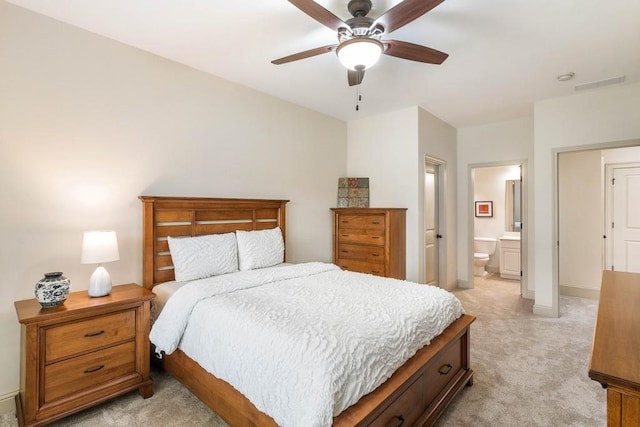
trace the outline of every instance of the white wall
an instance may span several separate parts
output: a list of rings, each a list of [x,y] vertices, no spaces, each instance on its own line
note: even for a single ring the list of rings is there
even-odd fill
[[[491,167],[482,167],[474,169],[474,201],[493,201],[493,217],[474,217],[474,237],[487,237],[497,239],[496,249],[490,258],[490,260],[486,267],[487,271],[499,272],[500,262],[500,243],[498,239],[506,234],[506,180],[520,180],[520,168],[517,166],[495,166]]]
[[[589,150],[576,152],[560,153],[558,163],[558,188],[559,202],[558,206],[559,220],[559,285],[563,287],[593,290],[600,290],[603,265],[603,195],[602,190],[604,178],[600,150]]]
[[[418,209],[418,169],[416,165],[418,154],[418,119],[417,108],[413,107],[408,109],[348,122],[347,172],[349,177],[370,177],[370,207],[397,207],[408,208],[406,215],[407,237],[406,247],[408,280],[418,280],[418,267],[417,262],[419,229],[417,227],[419,213]]]
[[[24,10],[0,1],[0,198],[0,266],[2,298],[0,308],[0,399],[13,397],[18,388],[19,352],[19,327],[12,301],[33,297],[34,284],[48,271],[62,271],[71,279],[73,291],[87,289],[87,281],[95,266],[79,264],[82,232],[92,229],[115,229],[118,234],[121,260],[107,265],[114,283],[141,282],[141,205],[138,194],[270,198],[289,198],[287,252],[290,261],[331,260],[331,217],[329,208],[336,205],[337,178],[346,174],[346,123],[333,119]]]
[[[406,245],[407,265],[407,280],[420,282],[424,280],[424,236],[423,230],[424,164],[425,154],[447,162],[447,182],[446,186],[447,210],[451,216],[447,219],[444,243],[447,256],[447,269],[444,287],[454,288],[457,280],[456,273],[456,221],[455,217],[456,159],[455,129],[424,110],[417,107],[407,109],[354,121],[348,122],[348,148],[347,153],[348,175],[352,177],[370,177],[370,198],[372,207],[407,207],[407,241]]]
[[[523,172],[523,196],[527,201],[528,211],[522,213],[524,227],[521,256],[528,263],[528,268],[524,270],[526,284],[528,288],[526,296],[532,298],[534,286],[532,250],[533,246],[534,226],[531,214],[533,208],[532,189],[532,177],[534,126],[532,116],[519,119],[485,125],[468,127],[458,129],[458,150],[457,154],[458,172],[457,196],[458,228],[458,281],[460,287],[471,287],[473,274],[472,270],[473,238],[473,223],[474,207],[471,202],[471,170],[475,167],[503,164],[526,163]]]
[[[555,196],[555,160],[557,152],[588,146],[595,148],[622,145],[640,137],[640,83],[620,85],[596,89],[565,97],[537,102],[534,107],[535,127],[534,168],[534,218],[535,236],[533,257],[536,282],[536,302],[534,306],[535,313],[554,316],[558,316],[558,288],[557,277],[554,273],[557,256],[557,248],[554,242],[557,234],[554,230]]]
[[[439,167],[444,167],[444,191],[445,195],[444,218],[439,218],[439,226],[443,237],[439,244],[445,246],[441,250],[445,255],[446,262],[442,287],[450,290],[456,288],[458,280],[457,269],[458,232],[457,227],[457,146],[456,142],[457,134],[456,129],[419,107],[419,155],[417,156],[419,189],[418,190],[418,209],[419,213],[417,226],[418,232],[418,247],[417,260],[419,277],[423,282],[425,277],[424,264],[425,255],[424,214],[424,174],[425,156],[437,159],[445,163]]]

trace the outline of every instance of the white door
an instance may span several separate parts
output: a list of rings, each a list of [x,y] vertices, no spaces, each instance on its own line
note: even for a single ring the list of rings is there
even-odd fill
[[[425,205],[424,209],[425,215],[425,283],[431,285],[438,286],[438,208],[437,204],[438,198],[437,191],[438,187],[437,182],[437,166],[427,162],[425,170]]]
[[[632,168],[614,168],[613,173],[613,246],[612,269],[616,271],[623,271],[640,273],[640,167]]]

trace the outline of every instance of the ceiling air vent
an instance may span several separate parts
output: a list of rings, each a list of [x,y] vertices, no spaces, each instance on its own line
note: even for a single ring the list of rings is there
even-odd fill
[[[622,83],[625,81],[626,77],[625,75],[617,77],[594,82],[577,85],[575,86],[575,90],[578,91],[591,89],[599,87]]]

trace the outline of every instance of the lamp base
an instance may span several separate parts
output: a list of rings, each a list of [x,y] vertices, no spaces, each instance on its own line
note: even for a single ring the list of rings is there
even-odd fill
[[[88,292],[89,297],[100,297],[108,295],[111,291],[112,287],[112,283],[108,271],[100,264],[93,273],[90,278]]]

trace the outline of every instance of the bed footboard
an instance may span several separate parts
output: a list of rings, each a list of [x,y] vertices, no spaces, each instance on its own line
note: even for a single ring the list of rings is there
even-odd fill
[[[388,426],[402,423],[406,426],[428,426],[433,424],[456,395],[466,384],[471,386],[474,372],[470,367],[470,333],[469,328],[475,317],[468,315],[463,315],[427,346],[420,350],[391,376],[386,382],[334,419],[334,427],[367,426]],[[182,352],[178,350],[171,355],[164,355],[162,364],[164,368],[230,425],[265,426],[276,426],[275,420],[258,410],[247,398],[226,382],[210,374]]]

